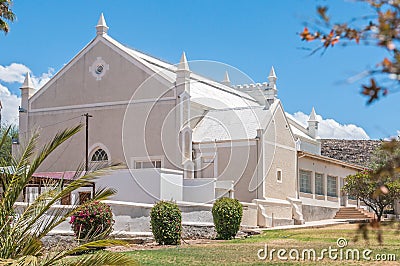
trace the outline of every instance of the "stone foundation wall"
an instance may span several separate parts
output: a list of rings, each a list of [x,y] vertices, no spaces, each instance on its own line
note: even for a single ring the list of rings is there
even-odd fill
[[[45,250],[56,251],[61,251],[67,248],[73,248],[79,245],[78,244],[74,237],[72,232],[57,233],[51,232],[50,234],[42,238],[43,245]],[[182,239],[215,239],[217,234],[213,225],[206,225],[186,224],[182,224]],[[124,232],[114,232],[109,236],[114,239],[118,239],[123,240],[131,244],[139,244],[150,243],[154,241],[154,238],[151,233],[148,236],[147,234],[139,235],[124,234]]]
[[[214,225],[187,225],[183,224],[182,227],[182,238],[185,239],[213,239],[216,237],[216,233]]]
[[[78,244],[74,236],[71,231],[71,233],[55,234],[51,234],[47,235],[41,239],[42,242],[45,249],[46,250],[57,251],[61,251],[67,248],[73,248],[78,246]]]
[[[306,222],[310,221],[314,221],[328,219],[332,219],[335,215],[339,208],[334,208],[317,206],[307,205],[302,205],[302,211],[304,219]]]

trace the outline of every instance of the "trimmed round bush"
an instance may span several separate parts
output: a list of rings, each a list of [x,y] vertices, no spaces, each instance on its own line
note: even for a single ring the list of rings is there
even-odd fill
[[[217,232],[217,239],[223,239],[227,240],[231,239],[235,237],[240,227],[241,220],[243,215],[243,209],[241,203],[237,199],[233,199],[224,197],[224,198],[217,199],[213,205],[212,212],[215,228]]]
[[[151,220],[151,226],[152,232],[157,243],[164,245],[176,245],[180,244],[182,228],[182,218],[181,211],[175,203],[171,202],[164,201],[160,201],[152,207],[150,214]]]
[[[71,216],[70,224],[74,232],[75,237],[80,240],[89,240],[97,238],[104,238],[108,236],[112,231],[114,222],[112,212],[110,206],[102,202],[94,201],[84,206],[78,211]]]

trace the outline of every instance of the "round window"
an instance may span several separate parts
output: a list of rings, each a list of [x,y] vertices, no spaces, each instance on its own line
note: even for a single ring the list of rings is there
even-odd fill
[[[89,70],[96,79],[97,80],[101,80],[102,78],[106,73],[109,69],[109,65],[100,57],[97,57],[97,58],[92,64],[89,68]]]
[[[98,65],[96,68],[95,72],[97,73],[95,74],[101,74],[103,72],[104,68],[104,66],[102,65]]]

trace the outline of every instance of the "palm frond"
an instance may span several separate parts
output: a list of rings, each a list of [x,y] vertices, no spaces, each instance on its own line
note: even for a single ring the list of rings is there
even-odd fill
[[[36,266],[40,265],[39,262],[39,258],[35,256],[27,255],[29,256],[22,256],[17,259],[1,259],[0,257],[0,265],[9,266]]]
[[[114,165],[106,169],[102,169],[91,172],[84,172],[82,165],[75,174],[76,179],[64,186],[63,180],[56,181],[48,183],[45,190],[30,204],[15,204],[22,191],[31,179],[33,174],[47,157],[58,147],[81,129],[82,125],[77,126],[57,133],[50,143],[44,145],[42,149],[35,153],[39,135],[35,134],[28,141],[18,158],[13,158],[9,167],[0,172],[1,182],[4,193],[0,201],[0,265],[54,265],[62,260],[62,264],[69,265],[135,265],[136,261],[127,255],[105,252],[82,256],[72,260],[65,257],[80,251],[86,251],[116,245],[121,245],[126,243],[115,240],[100,240],[110,232],[104,232],[95,237],[89,237],[84,240],[85,243],[71,250],[64,250],[60,252],[50,252],[43,256],[43,245],[40,239],[73,214],[94,201],[105,200],[116,193],[115,189],[106,188],[98,189],[90,200],[80,206],[76,201],[71,206],[55,207],[57,202],[79,188],[90,185],[97,178],[118,167]]]
[[[12,173],[9,172],[4,180],[4,184],[3,191],[4,189],[3,197],[1,201],[1,207],[7,211],[11,210],[14,204],[24,188],[30,180],[31,176],[27,174],[29,162],[29,160],[34,152],[35,147],[37,142],[38,135],[34,135],[28,142],[17,164],[11,167],[14,172]]]
[[[97,253],[82,256],[72,259],[70,258],[62,260],[61,265],[87,266],[100,265],[117,265],[115,266],[123,265],[127,265],[132,266],[139,265],[137,261],[127,254],[102,251],[104,252],[95,252]]]
[[[105,248],[107,247],[119,245],[120,246],[125,245],[128,243],[127,242],[120,240],[106,239],[103,239],[99,240],[93,241],[86,243],[82,244],[67,252],[66,254],[69,255],[85,251],[96,249]]]
[[[37,236],[40,237],[44,236],[57,226],[68,218],[74,213],[84,207],[86,205],[78,205],[76,201],[70,208],[60,208],[62,209],[51,208],[57,201],[61,200],[64,196],[68,195],[72,192],[81,187],[88,185],[98,177],[107,173],[111,168],[107,169],[104,169],[88,173],[85,175],[78,178],[63,188],[61,186],[62,181],[58,183],[58,185],[51,189],[49,189],[42,194],[30,205],[29,205],[21,215],[17,222],[16,228],[25,228],[22,232],[24,234],[29,233],[33,233]],[[108,188],[98,190],[92,199],[85,203],[89,204],[94,201],[98,201],[107,199],[116,193],[115,189]],[[47,213],[45,220],[43,216]]]
[[[127,242],[119,240],[104,239],[102,240],[93,241],[83,244],[79,245],[79,246],[72,249],[59,252],[52,255],[49,254],[45,259],[46,263],[43,264],[48,265],[52,265],[55,261],[59,261],[68,256],[79,254],[93,250],[94,251],[112,246],[116,246],[117,245],[121,246],[127,244]],[[101,264],[95,264],[98,265],[103,265]],[[86,265],[88,264],[84,264],[82,265]]]
[[[36,156],[31,163],[28,174],[30,176],[34,175],[33,174],[48,156],[58,147],[67,140],[80,131],[83,126],[82,124],[78,124],[77,126],[58,132],[55,136],[50,143],[45,144]]]
[[[3,135],[0,142],[0,149],[2,148],[4,144],[7,139],[9,133],[11,129],[11,126],[9,126],[3,134]]]

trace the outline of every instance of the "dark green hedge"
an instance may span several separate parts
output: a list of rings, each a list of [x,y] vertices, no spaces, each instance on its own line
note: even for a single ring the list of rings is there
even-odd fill
[[[212,212],[215,228],[217,232],[217,239],[231,239],[235,237],[240,227],[241,219],[242,219],[243,211],[241,203],[237,199],[225,198],[220,198],[213,204]]]
[[[181,235],[182,229],[182,218],[181,211],[175,203],[165,201],[161,201],[153,206],[150,214],[151,218],[151,226],[154,237],[157,243],[164,245],[176,245],[180,244]]]

